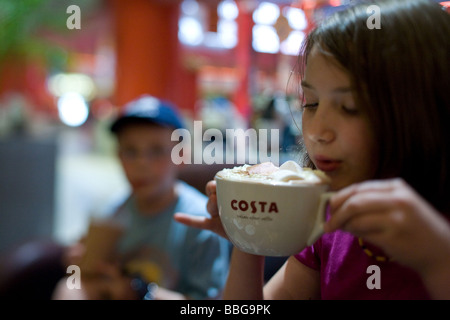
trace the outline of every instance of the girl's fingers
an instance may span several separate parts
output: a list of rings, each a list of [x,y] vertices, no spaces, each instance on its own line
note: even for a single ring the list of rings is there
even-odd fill
[[[211,194],[209,197],[206,208],[209,213],[211,216],[212,217],[216,217],[219,215],[217,201],[217,195],[215,194]]]
[[[397,184],[399,179],[395,179],[391,180],[376,180],[368,181],[360,183],[353,184],[341,190],[334,195],[330,200],[330,207],[335,209],[343,205],[349,198],[358,193],[367,192],[388,192],[393,191]]]
[[[337,208],[334,203],[331,204],[332,214],[325,226],[325,231],[330,232],[339,229],[347,230],[347,225],[358,216],[365,216],[369,214],[384,212],[389,210],[392,204],[389,200],[391,193],[390,191],[364,192],[359,191],[353,193],[352,196],[347,197],[345,201],[340,203],[340,204]]]
[[[221,222],[219,216],[211,218],[204,217],[198,216],[194,216],[187,214],[178,212],[173,216],[176,221],[192,227],[209,230],[213,232],[226,239],[228,239]]]
[[[216,192],[216,183],[213,179],[206,184],[205,191],[207,196],[209,197],[214,194],[215,196]]]
[[[209,220],[207,217],[195,216],[179,212],[174,214],[174,218],[176,221],[189,226],[197,228],[206,229],[206,225],[207,227],[209,225],[208,220]]]
[[[210,217],[195,216],[183,213],[176,213],[173,218],[178,222],[182,223],[191,227],[209,230],[227,239],[227,236],[224,230],[219,216],[219,212],[217,204],[216,183],[213,179],[206,184],[205,190],[208,197],[206,208],[210,215]]]
[[[384,216],[384,212],[375,212],[362,215],[356,215],[345,224],[345,231],[347,231],[358,237],[361,237],[367,239],[371,238],[374,234],[379,234],[382,232],[386,232],[387,228],[386,223],[386,217]]]

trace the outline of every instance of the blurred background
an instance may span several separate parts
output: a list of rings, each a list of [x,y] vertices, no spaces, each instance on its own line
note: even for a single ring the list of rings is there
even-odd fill
[[[145,93],[167,99],[178,106],[188,125],[192,125],[194,120],[201,120],[203,132],[211,127],[221,130],[236,128],[279,129],[280,162],[299,156],[300,132],[298,90],[295,81],[288,81],[305,34],[322,18],[334,10],[338,10],[355,1],[335,0],[238,0],[0,0],[0,253],[18,243],[37,237],[51,237],[62,243],[72,243],[84,232],[89,217],[100,212],[106,200],[127,191],[127,185],[114,154],[114,142],[108,131],[108,126],[123,104]]]

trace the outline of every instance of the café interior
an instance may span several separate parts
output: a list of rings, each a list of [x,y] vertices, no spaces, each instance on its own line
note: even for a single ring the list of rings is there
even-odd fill
[[[0,3],[0,160],[0,255],[2,259],[0,285],[12,282],[11,268],[31,262],[38,243],[48,249],[47,240],[69,245],[83,234],[91,217],[102,210],[103,206],[110,197],[128,192],[129,188],[116,156],[114,139],[109,131],[111,122],[125,104],[143,94],[149,94],[169,101],[177,106],[192,134],[195,123],[201,127],[203,147],[209,141],[204,134],[211,129],[224,133],[227,129],[266,130],[276,135],[270,155],[279,162],[300,157],[301,121],[297,81],[290,81],[302,40],[320,19],[351,4],[352,0],[67,0],[7,0]],[[204,185],[220,167],[242,164],[221,162],[210,164],[204,162],[186,165],[181,177],[204,193]]]

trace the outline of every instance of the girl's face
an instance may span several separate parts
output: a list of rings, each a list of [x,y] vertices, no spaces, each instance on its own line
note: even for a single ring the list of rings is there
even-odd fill
[[[142,124],[144,125],[134,125],[123,128],[118,136],[119,148],[119,158],[127,178],[133,191],[137,198],[150,200],[154,201],[161,198],[168,193],[172,191],[173,185],[176,178],[177,168],[171,159],[171,154],[172,144],[171,137],[172,129]]]
[[[355,104],[354,93],[349,76],[331,57],[323,55],[315,46],[309,55],[302,84],[305,99],[303,107],[302,125],[304,141],[309,157],[318,169],[324,171],[331,179],[331,190],[338,190],[353,183],[373,178],[378,157],[375,153],[375,141],[367,115],[363,108]]]

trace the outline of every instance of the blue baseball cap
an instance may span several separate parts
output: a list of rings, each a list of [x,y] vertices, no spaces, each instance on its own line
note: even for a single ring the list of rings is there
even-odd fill
[[[171,127],[175,129],[184,128],[182,117],[178,113],[175,106],[166,101],[157,98],[150,95],[143,95],[138,98],[130,102],[125,105],[121,114],[112,124],[111,129],[112,133],[117,133],[125,124],[138,122],[143,123],[147,122],[152,123],[166,127]]]

